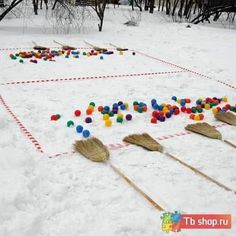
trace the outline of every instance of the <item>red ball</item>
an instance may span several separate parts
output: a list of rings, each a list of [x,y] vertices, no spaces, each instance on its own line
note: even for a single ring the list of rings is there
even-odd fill
[[[74,115],[76,116],[80,116],[81,115],[81,111],[79,110],[75,110]]]
[[[186,108],[186,111],[189,115],[192,111],[191,108]]]
[[[98,110],[99,112],[103,111],[103,106],[98,106]]]
[[[55,121],[58,120],[58,116],[56,115],[52,115],[51,118],[51,120]]]
[[[159,114],[159,112],[157,111],[153,111],[152,114],[153,117],[157,117]]]
[[[156,124],[157,122],[157,118],[156,117],[152,117],[151,119],[151,123]]]
[[[204,114],[200,113],[202,114],[199,114],[200,120],[203,120],[204,118]]]
[[[225,106],[226,110],[229,110],[231,106],[230,104],[226,104]]]
[[[93,110],[89,108],[86,110],[86,114],[89,115],[91,115],[93,112]]]
[[[196,114],[191,114],[189,118],[192,119],[194,119],[195,115]]]
[[[177,115],[181,112],[180,111],[179,109],[175,109],[174,112],[175,115]]]
[[[181,111],[184,112],[186,111],[186,107],[184,105],[182,108],[181,106]]]

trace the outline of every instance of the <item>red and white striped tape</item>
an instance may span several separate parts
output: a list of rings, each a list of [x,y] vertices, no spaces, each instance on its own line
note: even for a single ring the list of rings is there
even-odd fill
[[[11,47],[13,48],[9,47],[7,48],[0,48],[0,51],[7,51],[22,50],[34,50],[33,47]],[[92,48],[86,47],[76,47],[76,49],[83,50],[89,50]],[[47,48],[54,49],[60,49],[63,47],[51,46],[53,47],[49,47]]]
[[[179,66],[173,63],[157,58],[141,52],[139,51],[133,50],[131,51],[135,51],[134,52],[152,59],[156,60],[165,64],[173,66],[182,70],[186,70],[184,71],[189,72],[200,76],[214,81],[222,84],[233,89],[236,89],[236,86],[232,85],[228,83],[226,83],[220,80],[212,78],[208,76],[192,70],[181,66]]]
[[[0,84],[2,85],[13,85],[39,83],[59,82],[65,82],[82,80],[86,80],[103,79],[109,79],[126,77],[130,78],[143,76],[158,75],[162,75],[178,73],[186,73],[186,71],[182,71],[177,71],[151,72],[142,73],[126,74],[107,75],[97,76],[79,77],[68,78],[54,79],[49,79],[35,80],[19,81],[15,81],[3,83]]]
[[[191,134],[193,134],[193,133],[188,131],[184,131],[184,132],[177,133],[170,135],[161,136],[156,138],[157,140],[161,140],[160,141],[169,139],[174,138]],[[123,142],[121,143],[111,144],[107,144],[106,147],[110,150],[116,150],[124,148],[130,146],[131,144]],[[75,153],[75,151],[71,151],[70,153],[69,151],[67,152],[59,153],[52,155],[49,156],[49,158],[55,158],[60,157],[66,155],[71,155]],[[223,123],[215,126],[213,127],[217,128],[220,128],[228,125],[224,123]]]
[[[12,111],[8,105],[6,103],[2,96],[0,96],[0,100],[3,105],[7,111],[11,116],[14,120],[20,129],[26,136],[31,142],[35,147],[37,151],[42,152],[40,153],[44,153],[44,151],[42,149],[41,145],[39,143],[28,130],[22,123],[19,119]]]

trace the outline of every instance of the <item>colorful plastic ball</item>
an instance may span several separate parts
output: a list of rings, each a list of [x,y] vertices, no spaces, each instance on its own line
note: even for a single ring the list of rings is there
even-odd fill
[[[19,61],[20,63],[24,63],[24,62],[21,58]]]
[[[109,117],[113,117],[114,115],[115,114],[111,111],[108,113]]]
[[[119,117],[123,119],[124,117],[125,116],[121,113],[117,114],[117,117]]]
[[[121,104],[120,107],[121,110],[126,110],[126,108],[125,104]]]
[[[103,111],[104,107],[103,109],[103,106],[98,106],[98,110],[99,112]]]
[[[187,115],[188,113],[189,115],[192,111],[192,109],[190,108],[186,108]]]
[[[103,110],[104,108],[104,112],[105,111],[109,112],[110,111],[110,107],[108,106],[104,106]]]
[[[194,120],[197,121],[201,120],[200,119],[199,115],[198,114],[194,116]]]
[[[206,103],[204,107],[207,111],[208,110],[211,108],[210,105],[211,104]]]
[[[78,133],[82,133],[83,129],[83,126],[79,125],[76,127],[77,134]]]
[[[184,106],[182,106],[181,109],[182,112],[186,112],[186,109],[188,109]]]
[[[191,109],[192,113],[196,113],[197,110],[196,107],[192,107]]]
[[[140,113],[144,112],[143,111],[143,108],[142,107],[138,107],[138,110],[136,110]]]
[[[204,118],[204,114],[199,114],[200,120],[203,120]]]
[[[180,112],[180,110],[178,109],[174,109],[174,115],[178,115]]]
[[[134,107],[135,105],[139,105],[140,104],[136,101],[133,102]]]
[[[219,111],[218,110],[217,108],[213,108],[212,111],[213,114],[215,114]]]
[[[137,54],[134,52],[132,52],[133,57],[135,55]]]
[[[82,134],[84,138],[88,138],[90,135],[90,134],[89,130],[84,130],[82,133]]]
[[[94,102],[90,102],[89,105],[95,107],[95,103]]]
[[[165,114],[166,118],[169,118],[173,115],[169,112],[168,112]]]
[[[153,111],[152,114],[153,117],[157,117],[158,114],[159,116],[159,112],[157,111]]]
[[[54,121],[58,120],[57,115],[52,115],[50,119],[53,121]]]
[[[151,105],[153,105],[157,103],[157,100],[156,99],[152,99],[151,101]]]
[[[143,111],[146,112],[147,110],[147,106],[145,104],[143,107]]]
[[[131,114],[127,114],[126,116],[126,120],[129,121],[133,120],[132,119],[132,115]]]
[[[191,119],[194,119],[195,115],[196,114],[192,114],[188,117]]]
[[[74,126],[74,122],[72,120],[68,120],[70,121],[67,121],[67,127],[69,127]]]
[[[139,105],[134,105],[134,110],[137,111],[138,111]]]
[[[185,99],[186,103],[191,103],[191,99],[187,98]]]
[[[89,115],[91,115],[93,112],[93,110],[89,108],[86,110],[86,114]]]
[[[120,101],[118,102],[118,106],[120,106],[124,103],[121,101]]]
[[[153,124],[156,124],[157,122],[157,118],[156,117],[152,117],[150,122]]]
[[[159,121],[164,122],[165,120],[165,116],[160,116],[159,119]]]
[[[185,106],[186,102],[183,98],[180,103],[181,106]]]
[[[180,104],[181,103],[181,99],[179,97],[176,102]]]
[[[110,119],[106,119],[108,120],[105,120],[105,125],[106,127],[110,127],[112,125],[112,121]]]
[[[223,97],[222,100],[223,102],[227,102],[228,100],[228,98],[227,97]]]
[[[61,115],[60,114],[56,114],[57,119],[60,119],[61,117]]]
[[[175,101],[177,101],[177,97],[176,96],[172,96],[172,98],[171,99]]]
[[[129,109],[129,105],[126,101],[124,104],[126,108],[127,111]]]
[[[113,108],[112,110],[113,114],[117,114],[118,113],[118,109]]]
[[[65,58],[69,58],[69,57],[68,53],[66,56],[65,54]]]
[[[100,56],[100,60],[103,60],[105,58],[102,56]]]
[[[79,110],[75,110],[74,113],[74,115],[78,117],[79,116],[81,115],[81,111]]]
[[[86,52],[83,52],[83,55],[86,56]]]
[[[153,106],[153,109],[157,110],[161,110],[159,108],[159,105],[157,104],[153,104],[152,108]]]
[[[92,123],[92,118],[90,117],[86,117],[85,120],[86,123]]]
[[[116,123],[122,123],[123,122],[123,118],[121,117],[117,117],[116,121],[118,122]]]
[[[104,114],[103,116],[103,120],[105,120],[109,119],[110,115],[109,117],[109,114]]]
[[[118,110],[119,106],[118,103],[114,103],[112,107],[115,108],[117,108]]]

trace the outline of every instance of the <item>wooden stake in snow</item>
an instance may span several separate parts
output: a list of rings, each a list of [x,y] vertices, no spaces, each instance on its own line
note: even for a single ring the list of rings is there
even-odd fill
[[[101,53],[107,52],[109,50],[107,48],[103,48],[99,47],[87,42],[88,41],[84,41],[85,43],[86,44],[91,47],[96,51],[100,52]]]
[[[150,203],[158,210],[160,211],[164,211],[164,209],[150,197],[139,187],[130,179],[125,175],[116,167],[109,161],[109,152],[105,145],[98,139],[94,137],[93,137],[86,140],[82,140],[76,141],[74,144],[74,150],[87,158],[92,161],[101,162],[107,163],[112,169],[112,170],[125,180],[125,181],[139,193]]]
[[[231,125],[236,126],[236,114],[235,116],[232,112],[228,111],[229,112],[218,112],[215,114],[215,118],[218,120]]]
[[[186,130],[191,131],[195,133],[196,133],[200,134],[209,138],[216,139],[218,139],[235,148],[236,148],[236,145],[227,140],[222,139],[222,136],[220,132],[213,126],[205,122],[201,122],[203,123],[190,124],[185,127]]]
[[[46,50],[49,48],[46,47],[37,45],[36,42],[32,41],[33,45],[34,45],[33,49],[38,50]]]
[[[220,187],[228,191],[233,191],[232,189],[222,184],[216,180],[202,172],[196,168],[186,163],[169,153],[164,151],[164,147],[160,144],[148,134],[146,133],[142,134],[138,134],[130,135],[124,138],[123,141],[140,146],[150,151],[157,151],[162,153],[169,158],[179,163],[192,171],[197,174],[201,176],[215,184]]]

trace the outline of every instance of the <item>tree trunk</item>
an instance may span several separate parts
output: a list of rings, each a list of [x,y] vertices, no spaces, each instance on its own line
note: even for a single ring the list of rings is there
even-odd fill
[[[0,15],[0,21],[10,12],[11,12],[12,9],[16,7],[19,3],[20,3],[24,0],[13,0],[13,1],[9,7]]]

